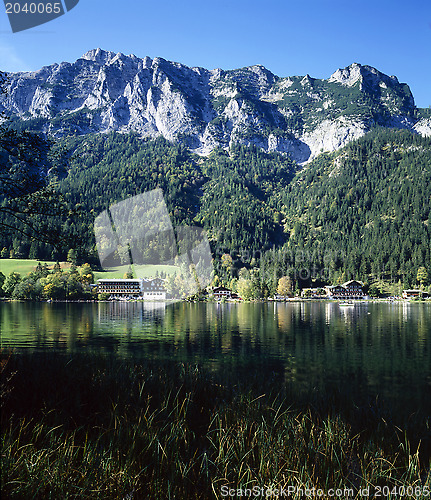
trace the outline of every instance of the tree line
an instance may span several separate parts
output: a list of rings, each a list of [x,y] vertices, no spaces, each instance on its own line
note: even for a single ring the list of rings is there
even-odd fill
[[[33,271],[24,276],[17,272],[12,272],[7,276],[0,272],[0,296],[15,299],[46,300],[65,300],[90,299],[94,298],[89,285],[94,282],[94,275],[90,265],[87,263],[79,267],[72,263],[68,269],[62,269],[58,261],[51,270],[46,263],[42,265],[40,261]]]

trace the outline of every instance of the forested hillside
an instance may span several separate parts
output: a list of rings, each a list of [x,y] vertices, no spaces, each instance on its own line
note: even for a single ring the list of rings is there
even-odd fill
[[[95,257],[93,226],[94,218],[109,206],[131,196],[159,187],[163,190],[174,226],[184,224],[201,226],[207,229],[215,256],[227,252],[244,263],[276,244],[283,243],[285,236],[280,224],[281,218],[277,208],[280,204],[281,194],[294,176],[294,163],[280,155],[264,153],[253,147],[234,146],[228,154],[220,150],[214,151],[208,158],[201,158],[191,153],[184,146],[174,145],[161,138],[154,141],[143,142],[136,134],[113,134],[95,135],[65,140],[61,144],[73,153],[70,160],[68,176],[57,185],[60,192],[79,216],[70,217],[65,221],[56,220],[51,222],[52,227],[60,225],[63,234],[69,234],[75,242],[78,255]],[[62,258],[67,254],[68,248],[56,249],[43,243],[24,241],[18,233],[11,237],[4,234],[0,246],[13,250],[16,257]]]
[[[267,154],[254,147],[234,146],[228,151],[216,150],[208,157],[196,156],[185,148],[162,139],[143,141],[135,134],[106,134],[64,139],[58,146],[70,151],[68,175],[56,185],[72,211],[68,217],[50,219],[47,227],[68,236],[80,260],[97,263],[93,231],[94,218],[109,206],[131,196],[159,187],[163,189],[174,226],[184,224],[201,226],[207,230],[220,280],[228,283],[242,267],[259,269],[259,287],[273,293],[280,276],[290,275],[294,285],[301,287],[314,283],[356,278],[369,282],[381,278],[414,286],[418,268],[423,266],[431,272],[431,140],[405,131],[378,129],[334,153],[322,155],[301,170],[290,160],[279,154]],[[69,248],[24,240],[17,232],[0,234],[0,248],[6,248],[5,255],[45,259],[65,259]]]
[[[88,240],[91,239],[92,221],[95,216],[110,205],[133,195],[159,187],[163,190],[174,226],[184,224],[201,226],[208,230],[214,253],[228,252],[235,256],[244,254],[249,255],[271,248],[275,242],[282,243],[284,235],[277,219],[276,205],[282,191],[289,183],[293,175],[293,163],[279,155],[262,153],[255,148],[235,147],[228,153],[217,151],[207,158],[200,158],[188,152],[186,148],[160,139],[143,144],[136,135],[111,134],[107,136],[92,136],[77,146],[68,178],[61,184],[61,190],[66,198],[74,205],[80,204],[85,215],[79,233],[89,226]]]
[[[415,284],[417,271],[422,265],[431,270],[431,140],[414,135],[406,131],[390,131],[379,129],[352,143],[334,154],[323,154],[298,174],[283,196],[284,227],[288,240],[284,247],[266,256],[265,265],[285,268],[278,273],[285,273],[288,268],[314,270],[314,275],[322,274],[331,280],[357,278],[368,281],[381,278]]]

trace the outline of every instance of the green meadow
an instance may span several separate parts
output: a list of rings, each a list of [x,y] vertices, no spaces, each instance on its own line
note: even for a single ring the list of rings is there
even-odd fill
[[[0,272],[7,276],[12,272],[17,272],[23,276],[35,270],[35,269],[39,261],[43,265],[46,263],[51,270],[56,262],[52,261],[42,261],[27,259],[0,259]],[[159,265],[150,265],[146,266],[133,266],[134,276],[142,278],[149,277],[153,277],[157,274],[165,273],[165,275],[170,275],[174,273],[179,269],[175,266]],[[115,267],[102,271],[95,270],[94,273],[95,280],[101,279],[124,278],[125,273],[130,269],[128,265]],[[61,268],[67,270],[70,266],[70,262],[60,262]]]
[[[149,265],[145,266],[132,266],[132,270],[135,277],[143,278],[156,276],[156,274],[160,275],[163,271],[167,275],[173,274],[179,269],[175,266],[159,265]],[[111,268],[103,271],[94,271],[95,280],[99,279],[103,279],[124,278],[125,273],[127,273],[129,269],[129,265],[120,266]]]
[[[6,276],[12,272],[16,272],[22,274],[20,275],[25,275],[35,270],[39,261],[43,265],[46,263],[51,270],[56,262],[52,261],[43,261],[27,259],[0,259],[0,271]],[[66,269],[70,268],[70,263],[66,262],[60,262],[61,268]]]

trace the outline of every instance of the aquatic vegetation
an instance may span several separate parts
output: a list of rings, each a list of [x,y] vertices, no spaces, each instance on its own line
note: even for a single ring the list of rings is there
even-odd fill
[[[357,498],[360,488],[413,486],[411,498],[419,498],[413,488],[430,488],[431,433],[429,416],[417,413],[401,421],[378,401],[362,401],[351,394],[300,395],[293,393],[281,374],[269,371],[217,371],[195,365],[175,362],[124,360],[108,355],[99,356],[34,353],[12,355],[2,369],[2,382],[10,385],[2,410],[1,483],[3,498],[144,498],[206,499],[226,497],[229,489],[280,488],[296,487],[290,498],[299,497],[300,488],[328,490],[332,488],[349,488]]]

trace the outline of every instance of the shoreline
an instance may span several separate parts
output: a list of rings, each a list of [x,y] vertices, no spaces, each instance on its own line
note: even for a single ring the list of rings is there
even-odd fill
[[[158,300],[138,299],[116,300],[101,300],[95,299],[87,300],[83,299],[71,300],[66,299],[58,300],[51,300],[14,299],[7,297],[0,297],[0,302],[45,303],[158,303],[162,304],[185,303],[214,303],[219,304],[264,303],[304,303],[315,302],[330,303],[345,303],[347,299],[322,299],[296,297],[283,300],[270,298],[266,299],[238,300],[192,300],[184,299],[180,300],[174,299]],[[431,303],[431,297],[424,299],[384,298],[354,299],[349,299],[350,305],[365,303]]]

